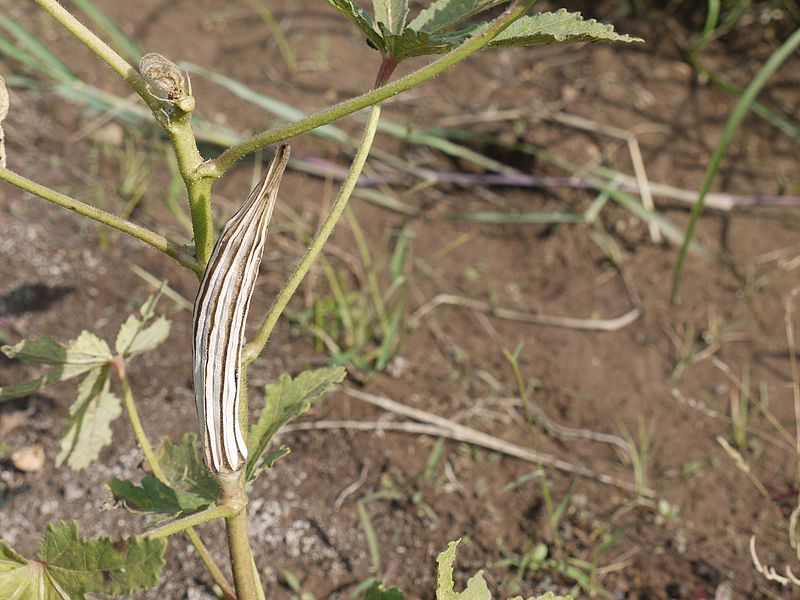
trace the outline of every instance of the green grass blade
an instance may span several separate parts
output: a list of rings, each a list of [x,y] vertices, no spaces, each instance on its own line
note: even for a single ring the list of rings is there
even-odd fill
[[[90,0],[73,0],[73,2],[82,12],[88,16],[107,37],[110,41],[111,45],[127,59],[137,63],[143,54],[141,48],[132,41]]]
[[[483,224],[547,224],[570,223],[585,223],[585,216],[571,213],[541,212],[510,213],[487,211],[476,211],[447,216],[449,220]]]
[[[378,576],[382,573],[380,546],[378,539],[365,505],[365,500],[362,500],[357,503],[357,510],[360,522],[362,526],[366,538],[371,561],[372,571],[374,575]]]
[[[698,197],[697,201],[693,207],[685,236],[674,271],[671,298],[674,302],[678,290],[685,261],[696,226],[703,210],[705,198],[708,193],[719,170],[723,159],[738,128],[754,101],[770,77],[795,50],[800,44],[800,29],[798,29],[772,54],[755,77],[742,95],[730,116],[725,128],[722,138],[715,149],[705,175]]]
[[[283,119],[291,121],[299,120],[307,116],[305,112],[278,100],[260,93],[245,85],[229,77],[214,72],[189,62],[182,62],[178,65],[189,72],[204,77],[226,89],[235,95],[244,100],[268,111]],[[353,142],[352,138],[339,128],[332,125],[326,125],[314,130],[314,134],[343,143],[349,143]]]
[[[10,33],[21,47],[20,52],[28,51],[33,57],[35,61],[20,61],[40,72],[45,73],[60,82],[75,81],[75,76],[72,72],[57,56],[41,43],[23,27],[0,12],[0,26]],[[17,54],[15,58],[19,59]]]

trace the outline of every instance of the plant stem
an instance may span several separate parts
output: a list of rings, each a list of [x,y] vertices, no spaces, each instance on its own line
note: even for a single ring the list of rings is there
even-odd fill
[[[324,246],[346,206],[362,171],[371,147],[378,125],[382,105],[377,104],[372,107],[361,142],[348,174],[341,187],[338,195],[331,207],[329,213],[306,253],[276,297],[254,339],[245,345],[243,352],[243,364],[249,364],[261,353],[278,319]]]
[[[194,529],[188,528],[185,533],[197,551],[198,555],[214,581],[221,589],[224,595],[227,600],[237,600],[235,592],[232,586],[215,561],[210,552]]]
[[[130,385],[124,361],[120,356],[112,360],[112,365],[118,374],[123,390],[123,399],[136,438],[154,475],[162,482],[169,485],[169,481],[161,468],[141,423]],[[227,598],[231,600],[237,600],[232,587],[211,555],[207,548],[198,535],[192,528],[187,528],[186,533],[212,578],[223,591]]]
[[[168,133],[176,154],[180,171],[188,192],[195,240],[196,254],[199,263],[203,268],[208,260],[213,247],[213,227],[211,217],[211,185],[214,178],[202,177],[196,172],[203,161],[196,144],[196,139],[191,128],[191,113],[170,117],[165,111],[169,104],[160,99],[150,90],[144,77],[131,65],[55,0],[34,0],[47,12],[122,78],[142,99],[152,111],[156,119]],[[190,266],[196,273],[201,274],[203,270]]]
[[[208,161],[199,167],[204,176],[218,177],[238,160],[259,149],[286,139],[302,134],[362,109],[379,103],[401,92],[416,86],[434,77],[483,48],[495,37],[516,20],[525,15],[537,0],[521,0],[511,6],[496,19],[456,48],[420,69],[393,83],[371,91],[295,122],[259,133],[223,152],[217,159]]]
[[[249,540],[247,517],[246,469],[233,473],[215,473],[219,489],[220,495],[218,503],[235,509],[235,513],[225,519],[227,536],[235,587],[238,600],[256,600],[263,595],[263,590],[256,568]]]
[[[202,268],[195,259],[188,254],[185,249],[178,244],[146,228],[89,205],[39,184],[5,168],[0,167],[0,179],[52,203],[70,210],[125,233],[146,243],[174,259],[180,264],[198,273],[202,273]]]
[[[169,522],[162,526],[151,529],[146,534],[148,538],[153,539],[165,538],[195,526],[212,520],[226,518],[232,516],[233,512],[228,506],[215,505],[186,517]]]
[[[144,79],[137,70],[68,11],[60,5],[57,0],[35,0],[39,5],[66,29],[71,33],[114,71],[127,82],[130,87],[135,91],[154,112],[160,109],[162,103],[151,94]]]

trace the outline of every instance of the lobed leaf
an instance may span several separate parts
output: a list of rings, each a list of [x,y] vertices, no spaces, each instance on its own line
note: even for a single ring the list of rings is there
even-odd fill
[[[288,422],[307,411],[313,403],[319,400],[334,385],[342,382],[346,374],[345,368],[340,367],[331,367],[305,371],[293,379],[287,374],[282,374],[276,382],[265,388],[265,405],[256,424],[250,431],[247,444],[249,456],[246,473],[248,481],[253,479],[268,466],[264,462],[259,463],[273,436]]]
[[[198,458],[198,442],[197,435],[193,433],[186,433],[179,444],[174,444],[165,437],[162,449],[157,458],[159,464],[170,485],[165,484],[152,475],[146,475],[139,486],[130,481],[113,478],[107,485],[115,496],[125,500],[130,507],[140,511],[157,515],[155,523],[159,523],[166,518],[181,518],[200,511],[213,504],[217,496],[217,484],[209,472]]]
[[[163,556],[166,546],[166,540],[151,540],[133,537],[115,544],[108,538],[87,539],[80,537],[76,522],[57,522],[48,525],[39,547],[37,560],[29,561],[15,552],[4,542],[0,542],[0,597],[23,600],[34,598],[41,600],[85,600],[87,593],[128,594],[157,584],[160,572],[165,563]]]
[[[154,349],[166,340],[170,331],[170,322],[162,316],[158,317],[154,322],[150,322],[155,316],[155,306],[163,291],[163,284],[161,289],[147,298],[139,310],[139,315],[130,315],[120,328],[118,332],[115,344],[116,353],[127,359]]]
[[[61,449],[56,459],[56,466],[60,466],[66,461],[69,467],[75,470],[84,469],[98,457],[100,450],[111,442],[112,436],[110,425],[122,412],[120,399],[110,391],[109,368],[107,364],[91,371],[80,385],[77,399],[70,408],[70,415],[67,422],[67,429],[61,439]]]
[[[437,556],[437,579],[436,600],[492,600],[491,595],[480,571],[468,580],[466,589],[462,592],[454,592],[453,565],[456,555],[456,550],[460,539],[449,543],[448,548]]]
[[[555,12],[543,12],[521,18],[513,23],[490,42],[489,47],[529,46],[543,44],[607,41],[616,42],[642,42],[642,39],[616,33],[612,24],[598,23],[595,19],[585,20],[579,12],[570,12],[562,8]]]
[[[436,600],[493,600],[481,570],[468,580],[466,588],[463,592],[454,592],[453,567],[456,556],[456,550],[460,539],[449,543],[448,548],[437,556],[438,567],[437,572],[437,579]],[[551,591],[543,595],[529,598],[527,600],[574,600],[572,596],[556,596]],[[509,600],[523,600],[522,596],[517,596]]]
[[[106,364],[113,357],[110,349],[104,341],[88,331],[84,331],[74,340],[70,341],[66,347],[60,345],[48,338],[42,338],[38,340],[24,340],[15,345],[7,345],[0,348],[7,357],[18,359],[25,363],[51,365],[55,367],[39,378],[17,385],[0,387],[0,400],[23,397],[31,394],[43,387],[69,379]]]
[[[501,4],[508,2],[508,0],[435,0],[428,8],[423,10],[408,24],[408,28],[418,32],[435,33],[453,26],[479,13]]]

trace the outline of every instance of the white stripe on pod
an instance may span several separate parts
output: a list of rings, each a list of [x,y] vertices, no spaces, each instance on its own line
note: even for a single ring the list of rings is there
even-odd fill
[[[251,298],[261,262],[269,224],[277,197],[279,185],[289,157],[289,146],[280,145],[264,177],[252,191],[239,211],[228,221],[216,243],[199,288],[193,311],[193,378],[197,411],[199,418],[207,467],[217,472],[235,472],[243,467],[248,454],[239,419],[240,369],[245,326]]]

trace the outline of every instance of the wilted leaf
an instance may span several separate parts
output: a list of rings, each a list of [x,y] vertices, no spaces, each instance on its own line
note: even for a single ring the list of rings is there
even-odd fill
[[[84,330],[75,340],[70,341],[66,348],[47,338],[32,341],[24,340],[13,346],[7,345],[0,348],[4,354],[10,358],[16,358],[26,363],[52,365],[54,368],[39,378],[17,385],[0,387],[0,400],[24,397],[43,387],[72,378],[107,363],[113,356],[106,342],[89,332]]]
[[[492,600],[491,595],[480,571],[468,580],[466,589],[462,592],[454,592],[453,565],[456,555],[456,549],[460,539],[448,544],[448,549],[439,554],[437,558],[438,567],[436,596],[436,600]]]
[[[399,34],[404,30],[408,9],[408,0],[373,0],[373,5],[376,22],[383,23],[391,34]]]
[[[435,0],[428,8],[423,10],[408,24],[409,28],[415,31],[429,33],[435,33],[455,25],[477,14],[495,6],[508,2],[510,0]]]
[[[365,34],[367,38],[376,49],[383,52],[386,50],[385,43],[372,18],[367,12],[352,0],[328,0],[329,3],[352,22]]]
[[[154,349],[166,340],[169,335],[171,324],[165,317],[161,316],[145,327],[142,321],[132,314],[121,327],[116,342],[116,350],[125,358],[130,358]]]
[[[76,522],[58,522],[49,524],[40,544],[37,561],[29,561],[15,552],[4,542],[0,542],[0,597],[21,600],[85,600],[87,593],[128,594],[157,584],[159,574],[165,562],[163,556],[166,546],[166,540],[150,540],[133,537],[115,544],[108,538],[85,539],[80,536]]]
[[[100,450],[111,442],[112,436],[110,425],[122,412],[120,399],[109,391],[109,366],[105,365],[91,371],[80,385],[77,399],[70,408],[70,415],[67,422],[67,429],[61,440],[61,449],[56,459],[56,466],[63,464],[65,460],[70,468],[77,470],[85,468],[98,457]]]
[[[600,23],[593,19],[584,20],[579,12],[570,12],[562,8],[555,12],[545,12],[523,17],[513,23],[490,42],[489,47],[527,46],[543,44],[608,41],[615,42],[642,42],[643,40],[626,35],[616,34],[613,25]]]
[[[117,353],[127,359],[143,353],[153,349],[165,341],[170,331],[170,322],[162,316],[158,317],[153,323],[149,322],[155,317],[154,308],[162,292],[161,288],[146,300],[140,308],[139,315],[130,315],[120,328],[116,338],[115,347]]]
[[[287,423],[309,409],[312,403],[320,399],[332,386],[341,382],[347,373],[341,366],[305,371],[293,379],[287,374],[282,374],[276,382],[265,388],[265,405],[255,426],[251,429],[248,439],[248,450],[247,479],[254,479],[266,466],[258,463],[276,432]]]
[[[157,459],[162,470],[169,481],[170,485],[166,485],[152,475],[146,475],[142,480],[140,485],[114,478],[107,484],[114,495],[125,500],[131,508],[160,515],[155,522],[160,523],[164,518],[181,517],[201,511],[215,502],[217,495],[217,485],[213,478],[198,458],[198,441],[195,433],[186,433],[179,444],[173,444],[170,440],[165,438],[163,447]]]

